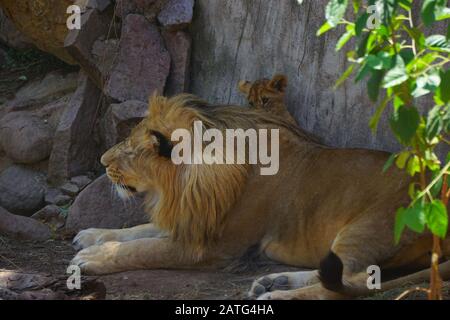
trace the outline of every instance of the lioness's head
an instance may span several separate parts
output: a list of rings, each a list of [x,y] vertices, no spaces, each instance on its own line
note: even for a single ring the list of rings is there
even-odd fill
[[[239,89],[246,97],[251,107],[258,109],[265,109],[267,110],[273,107],[272,104],[275,102],[282,103],[284,100],[285,91],[287,86],[287,77],[283,75],[275,75],[271,80],[265,79],[258,80],[252,83],[248,81],[243,80],[239,82]]]

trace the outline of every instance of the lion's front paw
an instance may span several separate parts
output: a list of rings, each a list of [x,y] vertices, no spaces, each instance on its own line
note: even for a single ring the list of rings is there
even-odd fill
[[[121,242],[107,242],[101,245],[94,245],[80,251],[72,260],[70,264],[73,265],[79,266],[81,270],[84,274],[93,274],[97,275],[102,274],[107,274],[122,271],[117,263],[117,252]]]
[[[99,245],[109,241],[114,241],[114,234],[112,230],[102,229],[91,228],[89,229],[83,230],[78,233],[73,240],[72,244],[75,249],[78,250],[84,249],[95,245]]]

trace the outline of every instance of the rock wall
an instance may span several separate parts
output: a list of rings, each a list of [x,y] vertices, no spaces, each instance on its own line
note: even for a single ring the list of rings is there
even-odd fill
[[[372,135],[368,127],[368,122],[375,108],[367,98],[364,84],[356,85],[350,80],[336,92],[332,90],[334,83],[347,67],[345,52],[336,53],[334,47],[343,30],[332,31],[319,38],[314,35],[324,21],[324,9],[328,0],[305,1],[301,6],[296,0],[269,1],[265,0],[197,0],[194,12],[194,18],[192,30],[193,44],[191,82],[191,91],[209,100],[222,103],[244,103],[237,89],[237,84],[240,79],[251,80],[271,76],[275,73],[283,73],[289,76],[289,86],[287,94],[288,108],[303,128],[317,135],[328,145],[343,147],[362,147],[389,150],[394,150],[398,147],[390,132],[386,119],[383,120],[376,136]]]

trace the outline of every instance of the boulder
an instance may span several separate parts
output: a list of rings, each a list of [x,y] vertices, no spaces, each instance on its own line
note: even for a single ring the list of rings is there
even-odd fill
[[[163,40],[156,26],[152,24],[143,16],[135,14],[130,14],[123,20],[122,35],[120,42],[120,50],[117,62],[113,68],[104,89],[106,95],[121,102],[129,100],[139,100],[144,102],[148,102],[148,97],[155,91],[162,93],[170,70],[170,56],[164,45]]]
[[[69,54],[73,57],[88,75],[95,84],[100,88],[102,87],[104,79],[100,69],[91,52],[95,41],[98,39],[107,35],[110,27],[111,17],[105,13],[101,13],[95,9],[90,9],[81,15],[81,29],[70,30],[65,40],[64,45]],[[108,54],[113,55],[110,51]]]
[[[92,182],[92,179],[87,176],[83,175],[79,176],[77,176],[72,178],[70,181],[74,184],[81,190],[83,189]]]
[[[77,73],[66,73],[59,71],[54,71],[45,75],[43,78],[32,81],[23,86],[15,95],[14,99],[10,100],[5,103],[5,108],[9,112],[35,108],[50,103],[52,103],[70,93],[74,92],[78,86]]]
[[[2,42],[8,46],[17,49],[25,49],[33,47],[31,40],[21,33],[4,13],[0,7],[0,42]],[[1,62],[0,65],[1,67]]]
[[[63,45],[66,36],[69,31],[65,23],[69,17],[66,12],[68,7],[75,2],[72,0],[40,0],[28,1],[6,0],[0,0],[0,4],[8,18],[12,21],[17,29],[28,38],[41,50],[52,54],[65,61],[70,64],[76,64],[75,60],[69,55]]]
[[[107,9],[111,4],[111,0],[74,0],[74,4],[79,6],[80,7],[82,12],[84,12],[87,10],[92,9],[96,9],[100,11],[101,12]]]
[[[12,112],[3,117],[0,121],[0,143],[7,156],[17,163],[26,164],[33,164],[48,158],[52,149],[53,135],[53,131],[48,123],[44,120],[34,115],[23,112]]]
[[[163,30],[162,35],[164,39],[166,47],[170,54],[171,58],[171,67],[169,77],[168,77],[165,89],[165,94],[170,96],[189,91],[190,58],[191,56],[191,43],[192,45],[191,36],[186,31],[175,31]]]
[[[85,73],[81,73],[78,90],[73,94],[65,111],[62,115],[54,137],[54,142],[49,161],[49,181],[55,184],[65,181],[69,178],[83,173],[89,170],[92,166],[97,156],[97,150],[93,135],[101,92],[87,76]]]
[[[158,21],[163,27],[168,28],[174,30],[179,30],[187,27],[192,21],[193,16],[194,0],[168,0],[166,4],[161,11],[158,16]]]
[[[51,235],[51,231],[49,227],[44,224],[43,223],[31,218],[12,214],[4,209],[0,207],[0,235],[22,240],[27,240],[44,241],[50,239]]]
[[[61,208],[55,205],[47,205],[47,206],[43,208],[30,217],[41,222],[45,224],[51,228],[51,230],[57,230],[63,227],[65,223],[65,218]]]
[[[76,196],[80,190],[79,190],[78,186],[73,183],[69,182],[65,183],[60,188],[63,194],[70,196]]]
[[[1,206],[12,213],[23,215],[31,215],[44,206],[44,197],[46,188],[45,181],[45,177],[43,174],[29,170],[20,166],[14,165],[3,171],[0,175],[0,206]]]
[[[132,13],[136,13],[144,15],[147,19],[152,20],[152,18],[156,18],[156,16],[159,12],[164,1],[158,0],[116,0],[116,9],[115,13],[117,17],[123,18]]]
[[[80,193],[74,202],[69,211],[65,227],[67,231],[75,233],[83,229],[94,227],[95,228],[117,228],[130,227],[148,222],[148,217],[143,208],[143,203],[142,199],[138,197],[128,202],[121,200],[115,192],[112,192],[112,186],[110,181],[105,174],[97,179]]]
[[[140,101],[127,101],[119,104],[111,104],[107,110],[101,122],[102,133],[105,148],[108,149],[122,141],[127,137],[128,137],[132,129],[147,115],[148,109],[148,104]]]

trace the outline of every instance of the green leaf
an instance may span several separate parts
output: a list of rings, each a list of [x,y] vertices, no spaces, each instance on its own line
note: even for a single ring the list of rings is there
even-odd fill
[[[372,33],[368,32],[362,37],[358,43],[356,52],[358,57],[363,57],[366,53],[368,41],[371,34]]]
[[[390,155],[390,156],[384,165],[383,168],[382,172],[384,173],[391,167],[395,160],[397,155],[394,153]]]
[[[450,43],[446,38],[444,35],[433,35],[428,37],[427,37],[425,41],[426,46],[431,50],[437,51],[440,52],[450,53]]]
[[[395,243],[398,244],[402,233],[406,225],[404,219],[404,218],[406,211],[404,208],[399,208],[396,213],[395,225],[394,229],[394,233]]]
[[[441,101],[445,104],[449,102],[450,100],[450,69],[445,71],[441,70],[440,73],[441,82],[440,82],[438,95]]]
[[[448,227],[448,217],[447,210],[444,204],[439,200],[434,200],[426,206],[426,219],[427,225],[431,232],[435,235],[443,239],[446,236]]]
[[[367,83],[368,94],[370,99],[374,102],[376,102],[378,98],[380,86],[384,75],[384,72],[381,70],[374,70],[372,71],[372,75],[371,77]]]
[[[395,63],[394,67],[387,72],[384,78],[383,83],[383,88],[388,88],[399,85],[400,84],[404,82],[408,79],[408,75],[407,75],[404,61],[401,55],[396,55],[395,59]]]
[[[341,36],[336,45],[335,51],[339,51],[355,34],[354,26],[349,25],[348,27],[347,25],[347,31]]]
[[[435,91],[439,87],[441,80],[438,69],[434,69],[422,75],[416,80],[416,87],[412,93],[412,95],[416,98]]]
[[[393,131],[400,142],[406,145],[408,145],[411,140],[414,136],[416,132],[420,122],[420,115],[415,107],[409,107],[401,106],[396,111],[395,109],[390,119],[390,125]]]
[[[335,90],[340,87],[345,80],[351,75],[354,69],[355,64],[351,64],[341,76],[336,82],[333,88],[333,90]]]
[[[369,15],[367,12],[365,12],[360,16],[359,16],[355,23],[355,34],[359,37],[362,33],[363,29],[366,28]]]
[[[406,163],[411,154],[409,151],[402,151],[398,156],[396,160],[396,166],[400,169],[404,169],[406,165]]]
[[[326,7],[325,14],[326,19],[329,25],[334,28],[341,20],[344,17],[348,3],[348,0],[330,0]]]
[[[434,12],[436,3],[436,0],[424,0],[424,1],[421,8],[421,16],[423,23],[427,26],[431,25],[436,19]]]
[[[374,114],[371,118],[369,123],[369,127],[371,128],[373,134],[375,135],[376,133],[379,121],[389,101],[390,100],[388,96],[386,95],[382,102],[380,104],[377,108]]]
[[[328,21],[324,23],[317,32],[316,35],[316,36],[320,36],[333,28],[328,22]]]
[[[440,106],[435,106],[429,111],[426,123],[426,131],[425,129],[427,139],[430,140],[440,133],[443,128],[443,120],[440,114]]]
[[[406,170],[409,175],[413,177],[416,173],[420,172],[420,161],[418,157],[416,156],[412,156],[408,161],[406,166]]]
[[[406,225],[412,230],[418,233],[424,232],[426,220],[424,207],[421,201],[417,201],[413,207],[403,208],[399,208],[396,213],[396,218],[394,232],[395,241],[397,244]]]

